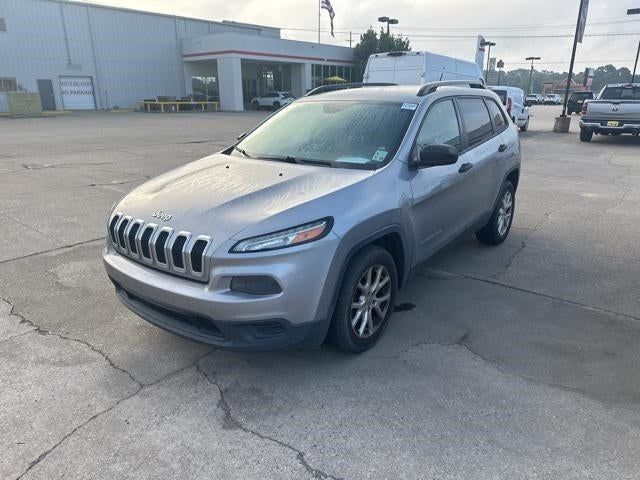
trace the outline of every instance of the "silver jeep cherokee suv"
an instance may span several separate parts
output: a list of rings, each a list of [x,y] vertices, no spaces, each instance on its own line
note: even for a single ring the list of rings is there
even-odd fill
[[[363,352],[379,339],[392,314],[397,291],[419,265],[456,239],[473,232],[482,243],[497,245],[506,239],[512,223],[520,165],[520,148],[517,127],[511,123],[497,96],[480,85],[442,81],[422,86],[349,86],[334,90],[321,87],[272,115],[228,149],[162,175],[138,187],[115,205],[108,221],[108,240],[104,255],[104,265],[121,301],[145,320],[176,334],[224,348],[262,350],[295,346],[318,346],[328,335],[341,350]]]

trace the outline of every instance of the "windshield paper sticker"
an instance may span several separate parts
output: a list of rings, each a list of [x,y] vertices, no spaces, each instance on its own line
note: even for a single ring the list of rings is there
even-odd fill
[[[401,107],[402,110],[408,110],[415,111],[417,107],[417,104],[413,103],[403,103]]]
[[[372,158],[372,161],[377,162],[383,162],[386,158],[388,154],[387,150],[383,147],[381,147],[377,149]]]

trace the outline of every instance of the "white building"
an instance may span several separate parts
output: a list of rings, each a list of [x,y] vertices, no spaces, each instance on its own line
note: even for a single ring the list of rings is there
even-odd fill
[[[325,78],[338,76],[352,82],[352,50],[348,48],[282,39],[278,28],[224,21],[220,22],[166,15],[64,0],[0,0],[0,112],[7,107],[3,92],[19,90],[39,92],[43,108],[48,110],[124,108],[131,107],[138,101],[161,96],[219,100],[223,110],[243,110],[252,97],[274,90],[286,90],[299,97],[310,89],[323,84]]]

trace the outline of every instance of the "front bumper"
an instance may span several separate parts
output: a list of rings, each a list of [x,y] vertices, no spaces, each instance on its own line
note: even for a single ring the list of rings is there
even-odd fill
[[[581,128],[587,128],[592,130],[597,133],[617,132],[626,133],[636,133],[640,132],[640,119],[632,120],[609,119],[603,118],[595,118],[581,117],[579,124]],[[610,121],[618,122],[618,126],[609,126]]]
[[[246,350],[270,350],[289,347],[320,345],[326,334],[331,314],[327,306],[334,290],[326,279],[333,278],[332,262],[340,240],[333,232],[322,239],[308,244],[275,251],[252,254],[227,254],[227,250],[214,254],[209,282],[203,283],[183,278],[150,268],[121,255],[108,244],[103,255],[105,268],[122,303],[139,316],[157,326],[173,333],[201,342],[229,349]],[[230,290],[231,277],[243,275],[264,275],[273,277],[282,288],[282,293],[266,295],[252,295]]]

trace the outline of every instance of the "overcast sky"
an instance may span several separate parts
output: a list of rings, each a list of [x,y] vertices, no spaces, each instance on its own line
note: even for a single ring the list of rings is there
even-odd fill
[[[369,25],[377,26],[377,17],[385,15],[399,19],[399,25],[392,27],[393,31],[409,36],[413,50],[422,49],[473,60],[476,42],[475,35],[480,34],[497,43],[490,55],[504,60],[508,70],[523,67],[527,56],[543,56],[540,67],[560,71],[567,71],[577,13],[579,0],[331,0],[336,13],[335,22],[335,39],[329,35],[329,19],[326,11],[322,12],[322,42],[348,46],[349,31],[353,31],[354,42]],[[100,0],[95,3],[215,20],[230,20],[281,27],[283,38],[317,42],[318,0]],[[617,66],[632,67],[640,35],[640,15],[626,16],[627,8],[640,8],[640,0],[591,0],[586,35],[583,44],[578,46],[576,62],[578,69],[612,63]],[[441,38],[452,35],[458,38]]]

